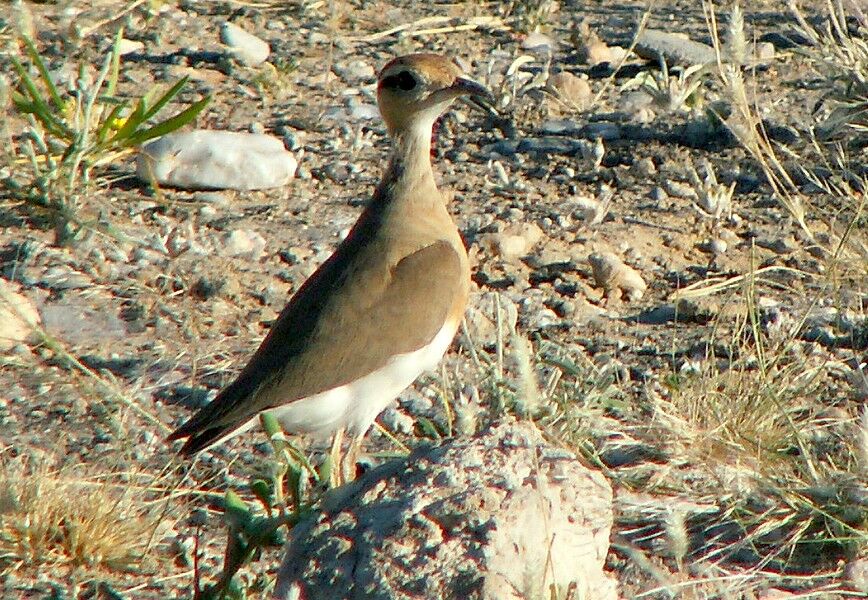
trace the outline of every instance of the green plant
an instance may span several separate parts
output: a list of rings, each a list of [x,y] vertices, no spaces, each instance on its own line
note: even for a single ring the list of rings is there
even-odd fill
[[[66,97],[51,78],[47,64],[32,40],[25,35],[20,38],[26,58],[12,56],[11,61],[18,81],[10,96],[15,110],[27,120],[27,127],[19,142],[23,157],[17,161],[15,173],[0,181],[13,198],[28,207],[49,212],[55,219],[57,244],[69,243],[84,228],[94,228],[97,220],[88,221],[81,209],[85,206],[93,168],[113,162],[133,152],[136,146],[146,141],[169,133],[191,122],[208,104],[210,97],[206,96],[167,119],[151,122],[186,86],[188,78],[182,78],[161,94],[152,88],[132,105],[129,99],[118,96],[117,90],[120,68],[120,47],[123,31],[119,29],[111,50],[93,83],[87,83],[83,64],[73,91]]]
[[[227,490],[224,497],[224,519],[228,528],[227,541],[222,572],[214,584],[202,588],[198,568],[195,574],[195,600],[215,600],[223,598],[245,598],[245,591],[235,580],[235,576],[242,567],[259,558],[263,549],[270,546],[281,546],[285,540],[284,534],[302,517],[311,512],[314,500],[307,484],[309,477],[315,482],[328,481],[329,473],[316,471],[299,451],[289,443],[273,415],[265,413],[260,416],[263,427],[268,434],[275,456],[267,465],[268,472],[263,478],[257,477],[250,480],[249,491],[262,508],[256,511],[256,504],[247,502],[234,490]]]
[[[622,89],[638,88],[648,94],[653,100],[655,106],[668,112],[687,110],[701,109],[705,106],[704,85],[709,77],[711,70],[708,65],[694,65],[680,71],[677,76],[670,74],[666,61],[660,59],[660,71],[643,71],[632,80],[626,83]]]

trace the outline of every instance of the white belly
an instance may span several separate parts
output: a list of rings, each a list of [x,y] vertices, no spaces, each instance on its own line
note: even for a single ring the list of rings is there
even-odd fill
[[[294,434],[310,434],[316,437],[328,437],[342,427],[358,436],[364,435],[380,412],[419,376],[422,372],[434,369],[448,348],[457,330],[457,324],[447,323],[427,346],[413,352],[397,355],[384,367],[350,383],[270,410],[286,432]],[[244,429],[254,424],[258,417],[248,425]]]

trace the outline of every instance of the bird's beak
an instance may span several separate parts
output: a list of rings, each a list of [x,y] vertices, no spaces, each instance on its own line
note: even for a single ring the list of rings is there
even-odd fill
[[[467,78],[462,77],[458,77],[448,89],[453,90],[456,95],[463,96],[462,101],[471,106],[480,109],[485,113],[497,116],[499,114],[497,110],[493,105],[495,101],[493,94],[484,86],[477,82]]]
[[[456,93],[456,95],[466,95],[476,97],[480,97],[489,100],[493,100],[493,97],[487,88],[477,82],[467,78],[461,77],[457,77],[448,89]]]

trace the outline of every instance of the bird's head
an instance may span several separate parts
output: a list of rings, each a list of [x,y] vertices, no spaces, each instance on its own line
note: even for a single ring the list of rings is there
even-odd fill
[[[394,59],[384,66],[378,78],[378,104],[388,130],[393,135],[409,130],[417,129],[429,135],[434,122],[459,96],[469,96],[490,97],[489,92],[480,84],[464,76],[460,68],[450,60],[437,54],[411,54]]]

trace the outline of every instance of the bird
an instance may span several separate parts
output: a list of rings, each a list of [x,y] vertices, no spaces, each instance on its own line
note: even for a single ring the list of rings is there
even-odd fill
[[[331,438],[332,485],[351,479],[364,436],[380,413],[424,371],[434,369],[450,346],[463,317],[470,289],[470,266],[463,240],[437,187],[431,160],[432,129],[436,121],[460,96],[483,101],[491,97],[485,87],[466,76],[453,60],[438,54],[420,53],[396,57],[381,69],[377,83],[377,102],[392,144],[391,157],[380,182],[358,220],[331,256],[302,284],[279,315],[264,340],[237,377],[211,401],[168,436],[168,441],[186,439],[179,454],[191,455],[252,428],[263,411],[272,414],[286,433]],[[349,451],[340,457],[344,434],[352,435]]]

